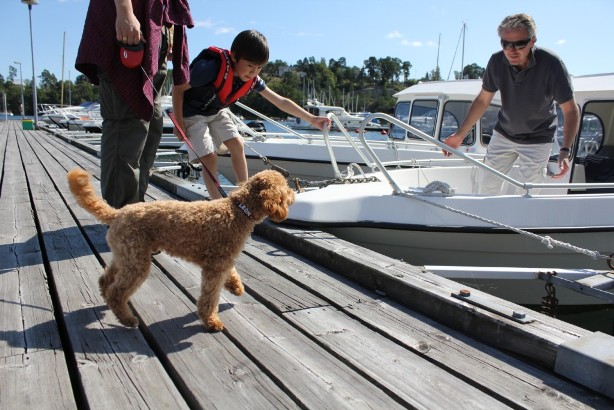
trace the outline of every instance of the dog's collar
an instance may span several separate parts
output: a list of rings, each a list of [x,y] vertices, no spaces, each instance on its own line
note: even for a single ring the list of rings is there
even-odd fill
[[[244,204],[237,201],[238,200],[233,199],[232,201],[234,205],[236,205],[246,216],[247,217],[251,219],[254,219],[253,215],[250,209]]]

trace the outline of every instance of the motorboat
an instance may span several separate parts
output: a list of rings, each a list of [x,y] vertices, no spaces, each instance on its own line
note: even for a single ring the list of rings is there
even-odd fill
[[[99,112],[99,103],[93,102],[87,102],[76,106],[58,106],[50,104],[41,104],[38,111],[40,119],[43,123],[72,131],[84,131],[83,125],[95,118]]]
[[[90,133],[102,133],[102,117],[100,113],[100,107],[98,103],[96,109],[89,114],[89,119],[81,124],[82,129]],[[168,95],[166,96],[162,96],[161,102],[163,117],[163,134],[173,134],[174,126],[167,113],[167,109],[172,108],[172,97]]]
[[[236,103],[239,107],[277,126],[283,132],[250,132],[237,120],[238,127],[244,131],[245,153],[250,174],[268,168],[271,163],[287,171],[292,178],[316,183],[320,180],[324,183],[372,171],[376,165],[368,158],[365,147],[357,147],[358,132],[348,132],[340,118],[333,112],[327,113],[337,131],[332,131],[326,138],[320,130],[316,133],[300,133],[293,129],[264,116],[241,103]],[[481,80],[459,80],[451,82],[429,82],[417,84],[395,95],[397,102],[395,113],[396,118],[417,128],[441,142],[456,130],[465,116],[473,100],[481,88]],[[368,139],[369,145],[381,160],[393,167],[398,166],[411,167],[420,164],[457,165],[464,162],[462,158],[446,159],[439,147],[393,125],[385,134],[374,133],[380,137]],[[483,158],[500,108],[500,98],[498,92],[485,115],[480,119],[462,144],[461,150],[476,159]],[[235,181],[229,154],[219,155],[218,164],[219,172],[234,183]],[[368,125],[373,122],[360,116],[361,131],[368,134]],[[558,153],[558,145],[554,148]]]
[[[315,116],[319,116],[324,117],[330,114],[334,114],[343,128],[349,131],[354,131],[360,128],[365,116],[356,115],[348,113],[343,107],[324,104],[316,99],[309,99],[304,107],[306,111]],[[300,130],[309,130],[313,131],[318,129],[309,123],[299,118],[295,118],[295,123],[291,125],[292,128]],[[388,127],[376,122],[372,122],[365,124],[363,128],[368,131],[379,131],[384,130]],[[338,125],[333,124],[332,129],[334,130]]]
[[[320,229],[357,244],[416,265],[524,267],[548,270],[565,269],[610,269],[614,250],[614,127],[614,75],[596,75],[574,78],[576,100],[581,107],[582,123],[572,150],[571,169],[563,179],[548,178],[543,184],[530,184],[514,179],[514,173],[503,175],[467,155],[464,149],[454,150],[407,122],[381,114],[369,116],[383,118],[392,123],[399,133],[409,133],[448,150],[472,165],[440,166],[388,169],[384,161],[379,160],[367,141],[360,140],[378,165],[378,170],[359,183],[333,184],[298,194],[285,223]],[[505,188],[500,195],[482,195],[475,193],[475,172],[493,172],[505,181]],[[585,132],[585,118],[596,118],[599,125],[599,136]],[[558,172],[558,158],[554,155],[548,165],[549,175]],[[469,277],[468,284],[484,283]],[[511,192],[519,189],[521,194]],[[440,122],[435,128],[444,126]]]

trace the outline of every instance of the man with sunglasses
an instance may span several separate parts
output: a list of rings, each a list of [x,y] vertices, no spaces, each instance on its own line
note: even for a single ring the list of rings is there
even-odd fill
[[[504,18],[498,28],[502,50],[492,55],[486,67],[481,91],[472,104],[465,119],[455,134],[446,139],[444,143],[453,148],[458,148],[473,126],[488,108],[496,92],[500,90],[502,105],[484,160],[485,164],[505,174],[509,172],[516,161],[519,167],[519,178],[521,182],[539,183],[544,181],[549,157],[556,130],[557,120],[555,102],[560,106],[564,116],[563,143],[558,156],[560,171],[552,178],[561,178],[568,172],[570,151],[579,123],[579,112],[574,98],[571,79],[563,62],[553,52],[535,47],[536,37],[536,25],[532,18],[525,14],[516,14]],[[477,193],[494,195],[501,192],[503,180],[492,173],[480,169],[477,176]],[[516,193],[523,192],[517,187]],[[452,155],[444,150],[446,156]]]

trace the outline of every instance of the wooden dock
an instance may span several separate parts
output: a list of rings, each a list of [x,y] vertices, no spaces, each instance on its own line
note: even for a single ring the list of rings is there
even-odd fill
[[[450,296],[460,285],[404,263],[365,250],[320,232],[296,230],[266,222],[258,226],[236,264],[248,292],[239,298],[223,291],[219,314],[227,329],[219,333],[207,333],[195,313],[200,281],[198,268],[163,254],[155,256],[151,276],[130,300],[141,323],[138,329],[123,328],[107,309],[98,291],[98,277],[111,255],[104,239],[106,229],[75,203],[66,184],[66,171],[80,166],[99,178],[99,158],[75,144],[44,131],[23,131],[19,121],[0,122],[0,409],[78,409],[187,408],[254,409],[290,408],[313,409],[381,409],[614,408],[614,400],[553,372],[558,345],[591,334],[586,330],[530,311],[532,322],[520,323]],[[170,176],[156,175],[148,192],[151,200],[175,198],[186,182]],[[471,290],[505,309],[516,310],[522,307]]]

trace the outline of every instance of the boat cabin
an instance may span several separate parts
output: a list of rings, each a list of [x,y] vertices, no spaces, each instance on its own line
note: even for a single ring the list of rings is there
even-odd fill
[[[410,87],[394,95],[397,99],[394,116],[425,133],[442,141],[455,132],[465,118],[471,104],[481,89],[482,80],[472,80],[444,81],[437,81],[420,83]],[[461,147],[466,153],[485,153],[486,149],[494,128],[501,105],[499,93],[496,93],[491,105],[464,140]],[[390,132],[390,137],[394,139],[416,139],[421,140],[421,138],[393,125]]]
[[[614,182],[614,73],[593,75],[577,76],[573,78],[575,97],[581,111],[581,124],[576,142],[572,148],[573,159],[572,176],[572,182]],[[562,139],[562,132],[557,136]]]

